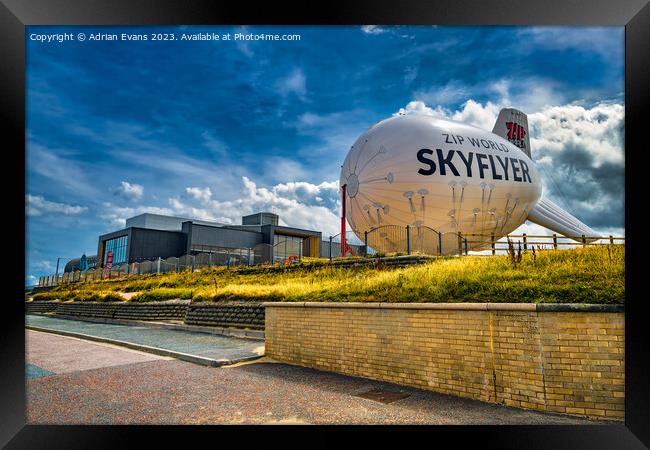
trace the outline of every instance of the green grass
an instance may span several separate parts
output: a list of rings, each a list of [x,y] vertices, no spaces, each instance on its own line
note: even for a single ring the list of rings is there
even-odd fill
[[[311,263],[298,270],[263,273],[246,269],[211,268],[201,271],[150,275],[107,281],[97,281],[60,286],[51,291],[37,295],[34,299],[59,299],[63,300],[92,298],[93,294],[101,297],[121,291],[139,293],[130,301],[155,301],[179,298],[197,301],[245,300],[264,301],[358,301],[381,302],[525,302],[622,304],[624,300],[624,245],[602,246],[556,251],[537,251],[536,258],[529,252],[524,254],[521,263],[515,268],[508,256],[480,256],[442,257],[420,265],[401,268],[351,267],[333,267]]]

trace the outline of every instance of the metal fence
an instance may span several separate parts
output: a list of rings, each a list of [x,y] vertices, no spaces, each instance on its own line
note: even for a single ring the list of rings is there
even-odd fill
[[[474,248],[477,253],[481,251],[495,255],[501,252],[508,252],[508,239],[517,246],[521,245],[523,251],[531,250],[533,248],[545,250],[557,250],[563,248],[571,248],[604,245],[625,245],[625,237],[605,236],[590,236],[586,235],[576,236],[564,236],[555,234],[549,235],[529,235],[524,233],[520,235],[509,235],[499,238],[493,235],[469,234],[464,235],[470,248]]]
[[[440,232],[425,226],[405,226],[388,225],[375,228],[365,233],[364,238],[368,256],[374,253],[402,253],[410,255],[416,253],[440,256],[478,254],[485,253],[495,255],[502,252],[508,252],[508,239],[524,251],[530,250],[534,247],[543,250],[553,249],[583,247],[597,245],[616,245],[625,243],[625,237],[603,236],[563,236],[555,234],[549,235],[510,235],[499,237],[494,235],[466,234],[459,232]]]
[[[302,257],[302,253],[279,259],[273,257],[273,246],[269,244],[259,244],[252,248],[226,249],[219,251],[189,255],[184,255],[180,257],[159,258],[152,260],[142,260],[126,264],[117,264],[107,268],[98,268],[81,271],[67,272],[60,275],[43,276],[39,278],[38,287],[44,287],[77,282],[120,278],[155,273],[179,272],[188,270],[192,271],[207,267],[218,266],[234,267],[243,266],[248,266],[298,260]]]
[[[468,254],[469,242],[462,234],[453,232],[441,233],[427,226],[410,226],[386,225],[370,230],[364,234],[364,240],[370,254],[375,253],[404,253],[409,255],[415,253],[430,255],[451,255]]]
[[[534,247],[542,250],[598,245],[609,245],[624,244],[625,237],[603,236],[588,236],[530,235],[524,234],[499,237],[492,235],[466,234],[452,232],[440,233],[433,229],[425,226],[408,226],[384,225],[364,233],[364,243],[348,243],[348,256],[368,256],[391,253],[437,255],[463,255],[484,253],[495,255],[502,252],[508,252],[508,240],[521,247],[524,252]],[[44,287],[84,281],[110,279],[156,273],[177,272],[215,266],[233,267],[277,263],[290,263],[303,258],[301,249],[297,254],[279,256],[274,254],[274,247],[269,244],[259,244],[252,248],[229,249],[225,248],[217,251],[164,259],[146,260],[104,268],[70,272],[59,275],[44,276],[39,278],[38,287]],[[320,242],[320,257],[331,259],[341,257],[340,234]],[[357,242],[360,241],[351,232],[346,241]]]
[[[331,260],[334,258],[339,258],[342,256],[341,247],[341,233],[333,236],[330,236],[328,240],[322,240],[320,246],[320,256],[323,258],[328,258]],[[368,256],[367,246],[360,242],[356,235],[351,230],[346,233],[346,242],[348,247],[346,256]]]

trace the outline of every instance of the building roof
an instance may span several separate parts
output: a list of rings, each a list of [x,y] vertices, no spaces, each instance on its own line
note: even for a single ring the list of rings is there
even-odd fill
[[[191,222],[196,224],[222,227],[228,224],[226,224],[217,222],[171,216],[149,213],[144,213],[127,219],[125,228],[141,228],[162,230],[171,231],[181,231],[183,222]]]

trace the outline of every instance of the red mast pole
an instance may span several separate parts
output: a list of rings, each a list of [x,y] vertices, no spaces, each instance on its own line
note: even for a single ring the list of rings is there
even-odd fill
[[[341,256],[344,257],[346,256],[347,245],[346,238],[346,189],[347,185],[345,183],[342,187],[342,206],[341,229]]]

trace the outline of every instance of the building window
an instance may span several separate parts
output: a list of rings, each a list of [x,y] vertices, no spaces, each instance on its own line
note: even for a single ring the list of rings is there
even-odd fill
[[[121,264],[127,262],[127,256],[128,236],[123,236],[118,238],[117,238],[106,241],[104,250],[103,259],[103,266],[105,267],[107,263],[109,253],[112,252],[112,265]]]
[[[235,265],[250,264],[254,255],[254,251],[249,248],[235,248],[198,244],[193,244],[191,247],[191,255],[198,256],[203,255],[203,258],[208,257],[208,265]]]
[[[275,261],[284,260],[291,256],[302,257],[302,243],[303,239],[299,237],[282,235],[275,234],[274,238],[273,257]]]

